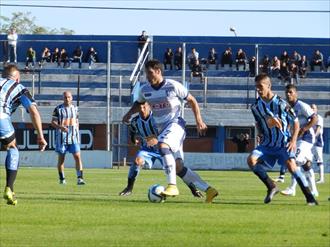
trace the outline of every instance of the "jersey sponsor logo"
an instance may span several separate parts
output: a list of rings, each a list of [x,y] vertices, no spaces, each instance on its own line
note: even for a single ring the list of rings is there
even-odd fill
[[[170,107],[170,103],[168,102],[162,102],[160,103],[156,103],[151,105],[152,107],[152,109],[162,109]]]

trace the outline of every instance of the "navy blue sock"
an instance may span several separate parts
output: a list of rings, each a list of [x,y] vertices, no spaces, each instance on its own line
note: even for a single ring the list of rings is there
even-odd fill
[[[183,167],[181,171],[178,173],[176,174],[181,178],[183,178],[186,174],[188,169],[185,167]]]
[[[266,186],[268,190],[274,189],[275,185],[269,177],[266,171],[263,166],[264,165],[258,164],[256,164],[252,169],[253,171],[258,177]]]
[[[59,176],[60,181],[61,180],[64,180],[65,179],[64,172],[58,172]]]

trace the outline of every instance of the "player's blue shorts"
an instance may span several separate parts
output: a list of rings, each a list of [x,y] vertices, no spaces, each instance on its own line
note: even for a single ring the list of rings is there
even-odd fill
[[[0,139],[5,139],[13,135],[15,131],[10,118],[1,118],[1,115],[0,117]]]
[[[72,153],[72,154],[80,152],[80,144],[65,144],[61,145],[56,145],[55,151],[60,154],[65,154],[67,152]]]
[[[144,167],[146,169],[151,169],[153,166],[156,160],[159,160],[162,165],[162,159],[160,154],[156,152],[153,152],[145,150],[141,149],[143,150],[139,150],[136,156],[136,157],[140,157],[144,159],[145,162]]]
[[[289,152],[286,147],[267,147],[259,145],[252,152],[252,156],[256,157],[264,162],[265,165],[271,168],[273,168],[276,162],[276,161],[280,164],[286,164],[286,161],[292,158],[295,159],[295,153],[293,152]]]

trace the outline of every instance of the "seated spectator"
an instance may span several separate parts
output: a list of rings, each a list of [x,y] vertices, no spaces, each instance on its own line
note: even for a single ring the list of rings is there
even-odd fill
[[[279,79],[280,79],[284,82],[289,82],[290,84],[291,80],[290,75],[289,68],[288,64],[285,62],[281,62],[280,70],[280,74]]]
[[[174,57],[174,64],[177,70],[181,70],[182,68],[182,58],[183,60],[182,53],[182,48],[180,47],[179,46],[175,52]]]
[[[228,64],[231,69],[233,61],[232,56],[232,51],[230,47],[229,47],[223,52],[221,60],[221,67],[224,67],[225,64]]]
[[[290,58],[287,51],[286,50],[284,51],[283,52],[280,57],[281,64],[282,63],[284,62],[285,64],[289,64],[290,60]]]
[[[95,51],[94,47],[90,47],[87,53],[86,61],[89,65],[89,69],[91,69],[91,67],[94,63],[98,62],[98,59],[96,49]]]
[[[67,68],[65,67],[70,68],[71,66],[71,62],[67,53],[65,49],[63,48],[62,47],[60,54],[59,62],[58,62],[59,64],[63,63],[63,68]]]
[[[59,68],[60,66],[60,53],[59,48],[55,48],[54,51],[51,56],[51,62],[53,63],[57,63]]]
[[[296,51],[294,51],[291,58],[290,59],[290,63],[294,63],[295,65],[299,65],[299,63],[301,59],[301,55]]]
[[[45,47],[42,53],[41,57],[41,61],[39,62],[39,66],[42,67],[44,63],[49,62],[47,63],[51,62],[52,58],[52,56],[49,48]]]
[[[239,135],[235,136],[232,140],[237,146],[237,152],[239,153],[243,153],[247,152],[247,150],[249,143],[249,134],[245,133],[246,134],[242,133]]]
[[[327,72],[330,72],[330,54],[327,59],[326,68]]]
[[[218,55],[216,51],[215,52],[215,48],[211,48],[209,51],[207,61],[208,64],[212,64],[216,65],[216,69],[218,69]]]
[[[271,66],[270,69],[271,75],[272,77],[277,78],[279,75],[281,63],[277,56],[275,56],[272,60]]]
[[[259,67],[261,71],[261,73],[264,73],[269,75],[270,69],[270,61],[268,55],[265,55],[263,58],[263,59],[260,65],[259,66]]]
[[[192,65],[192,69],[191,76],[194,77],[200,77],[200,82],[203,83],[204,76],[203,69],[200,63],[199,64],[199,60],[195,60],[195,62],[193,66]]]
[[[295,80],[297,85],[300,83],[299,76],[299,72],[298,67],[295,63],[291,63],[289,67],[289,71],[290,75],[291,84],[293,84],[293,79]]]
[[[83,51],[81,46],[77,46],[73,53],[73,56],[71,60],[73,62],[78,62],[79,66],[80,69],[82,67],[82,63]]]
[[[32,67],[34,67],[36,60],[36,54],[35,50],[31,47],[27,50],[26,59],[26,64],[25,69],[29,69],[28,68],[31,63]]]
[[[254,56],[253,55],[249,61],[249,65],[250,77],[255,77],[256,69],[256,57]]]
[[[193,48],[191,50],[191,54],[190,52],[187,58],[188,58],[188,65],[191,70],[194,64],[195,64],[196,60],[199,60],[199,53],[195,50],[197,49]]]
[[[243,65],[244,72],[246,69],[246,59],[247,61],[246,53],[241,49],[239,49],[236,55],[236,59],[235,60],[236,64],[236,68],[237,72],[239,69],[239,65]]]
[[[318,50],[315,51],[310,64],[311,66],[311,71],[314,71],[314,67],[316,66],[320,66],[320,70],[322,71],[324,70],[323,59],[323,54]]]
[[[300,61],[298,65],[298,68],[299,74],[301,78],[305,78],[306,77],[306,73],[308,68],[308,63],[307,59],[305,55],[303,55],[301,60]]]
[[[174,69],[173,68],[173,56],[174,56],[173,52],[171,48],[167,48],[164,54],[164,58],[163,63],[164,63],[164,67],[165,71],[167,69],[167,65],[170,65],[170,70]]]

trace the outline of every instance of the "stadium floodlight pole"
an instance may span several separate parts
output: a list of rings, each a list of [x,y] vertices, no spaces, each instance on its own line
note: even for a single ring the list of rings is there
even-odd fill
[[[255,46],[255,55],[256,59],[255,64],[256,64],[255,69],[255,75],[258,75],[259,67],[259,48],[257,43]],[[255,98],[256,98],[258,97],[257,92],[255,89]]]
[[[107,122],[106,128],[107,134],[106,139],[107,137],[107,150],[109,153],[110,149],[110,126],[111,122],[110,101],[110,89],[111,91],[110,85],[111,77],[110,79],[111,73],[110,71],[111,67],[111,43],[109,40],[107,43],[107,52],[108,50],[107,57],[107,117],[106,124]]]

